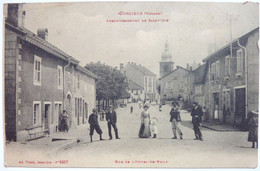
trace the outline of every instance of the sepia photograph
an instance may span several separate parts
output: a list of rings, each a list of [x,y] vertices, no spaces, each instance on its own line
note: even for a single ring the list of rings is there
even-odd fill
[[[33,168],[200,168],[236,168],[253,169],[258,167],[258,130],[259,94],[259,4],[255,2],[193,2],[163,1],[73,2],[38,2],[34,3],[18,1],[20,2],[3,3],[3,24],[2,57],[3,74],[2,78],[3,88],[3,139],[4,167]]]

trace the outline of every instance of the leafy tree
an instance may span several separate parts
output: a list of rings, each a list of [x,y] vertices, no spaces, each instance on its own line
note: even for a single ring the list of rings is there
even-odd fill
[[[113,104],[115,99],[126,98],[130,98],[130,96],[126,91],[127,86],[126,77],[116,68],[103,64],[99,62],[95,63],[91,62],[93,63],[86,64],[85,68],[91,71],[96,74],[99,78],[96,84],[96,97],[98,101],[98,106],[100,106],[100,101],[103,100],[110,101],[108,100],[113,100]]]

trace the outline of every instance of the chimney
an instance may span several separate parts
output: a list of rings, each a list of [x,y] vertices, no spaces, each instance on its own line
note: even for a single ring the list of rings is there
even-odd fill
[[[180,66],[176,66],[178,70],[179,67]]]
[[[186,69],[189,70],[190,66],[189,68],[189,63],[186,64]]]
[[[190,65],[190,71],[192,71],[192,67]]]
[[[120,63],[120,71],[123,70],[124,66],[124,64],[122,63]]]
[[[41,28],[37,30],[37,35],[44,40],[48,41],[48,29],[46,28]]]
[[[24,21],[26,13],[23,9],[23,4],[21,3],[18,4],[16,3],[12,4],[8,4],[8,8],[7,21],[13,25],[17,27],[24,27]]]

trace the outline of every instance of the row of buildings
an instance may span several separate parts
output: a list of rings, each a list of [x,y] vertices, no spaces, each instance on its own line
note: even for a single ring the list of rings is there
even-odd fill
[[[24,27],[25,13],[23,9],[23,4],[8,4],[8,13],[5,22],[5,56],[4,60],[5,70],[4,69],[5,77],[5,125],[6,139],[12,141],[17,141],[29,139],[28,130],[39,129],[47,130],[50,134],[57,131],[59,123],[59,117],[63,109],[67,110],[69,117],[69,125],[72,127],[86,123],[88,115],[96,105],[96,86],[97,76],[88,70],[79,65],[79,61],[48,42],[48,29],[38,29],[37,34],[35,34]]]
[[[203,59],[203,64],[193,69],[189,67],[184,68],[177,66],[177,68],[173,70],[173,62],[172,62],[170,53],[163,53],[160,68],[161,73],[160,78],[160,97],[162,102],[179,98],[188,103],[196,101],[203,107],[205,107],[208,113],[208,119],[236,125],[244,125],[248,116],[248,111],[258,110],[259,86],[259,49],[258,45],[259,33],[259,28],[257,28],[236,39],[222,47]],[[167,47],[165,51],[169,51]]]

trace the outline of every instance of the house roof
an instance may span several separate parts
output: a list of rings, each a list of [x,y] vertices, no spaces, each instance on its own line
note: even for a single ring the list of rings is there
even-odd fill
[[[131,80],[128,80],[128,88],[131,90],[143,90],[144,88]]]
[[[222,56],[222,54],[227,53],[229,50],[230,52],[230,43],[227,44],[220,48],[216,51],[205,58],[204,57],[203,62],[205,62],[213,58],[218,56]],[[259,31],[259,27],[256,28],[242,36],[237,38],[232,41],[232,46],[238,46],[237,40],[241,40],[241,41],[247,38],[248,37],[252,34],[258,31]]]
[[[76,68],[88,75],[96,79],[98,79],[98,78],[95,74],[88,70],[84,68],[79,65],[79,61],[74,58],[55,46],[47,41],[39,37],[35,34],[29,30],[25,28],[20,27],[16,27],[6,21],[6,24],[5,22],[6,27],[18,33],[19,34],[19,38],[23,41],[31,44],[63,60],[70,61],[71,63],[76,65]]]
[[[207,65],[206,63],[197,68],[193,71],[194,77],[194,83],[201,83],[205,82],[206,73]]]
[[[82,72],[89,76],[94,78],[97,79],[98,79],[98,76],[87,69],[79,65],[77,65],[76,68],[77,69]]]
[[[171,74],[179,69],[182,69],[188,72],[191,72],[186,69],[180,66],[176,66],[178,67],[174,70],[165,75],[158,79],[160,80]]]
[[[133,67],[142,72],[143,74],[152,76],[156,76],[156,75],[145,67],[144,66],[131,63],[127,63],[129,64]]]

